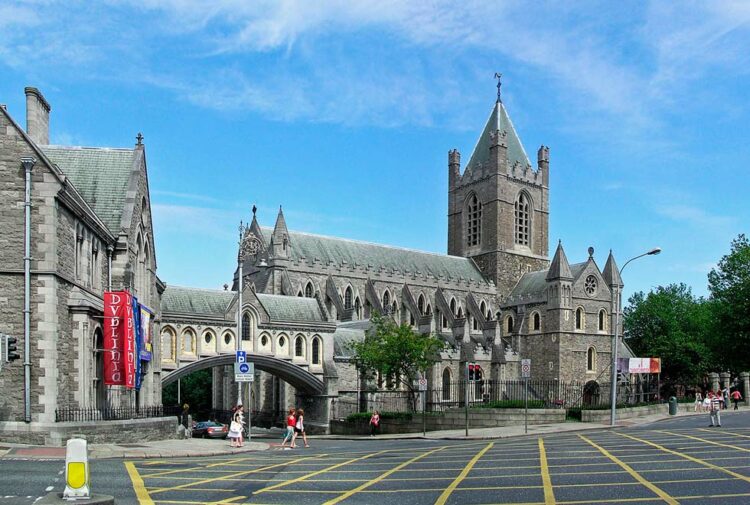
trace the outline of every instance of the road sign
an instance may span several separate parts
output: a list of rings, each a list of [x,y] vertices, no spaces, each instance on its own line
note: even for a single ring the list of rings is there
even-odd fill
[[[425,378],[420,378],[418,381],[419,391],[426,391],[427,389],[427,379]]]
[[[246,363],[247,361],[247,355],[246,351],[241,350],[237,350],[236,353],[236,363]]]
[[[235,370],[235,382],[254,382],[254,363],[242,362],[243,363],[236,362],[234,366]]]
[[[522,378],[530,378],[531,376],[531,360],[529,359],[522,359],[521,362],[521,372]]]

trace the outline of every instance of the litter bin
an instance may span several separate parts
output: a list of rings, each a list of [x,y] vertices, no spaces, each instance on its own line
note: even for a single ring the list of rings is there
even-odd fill
[[[676,415],[677,413],[677,398],[673,396],[674,397],[670,397],[669,402],[669,415]]]

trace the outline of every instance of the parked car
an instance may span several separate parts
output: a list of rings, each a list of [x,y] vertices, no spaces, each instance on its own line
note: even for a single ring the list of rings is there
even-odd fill
[[[228,434],[228,425],[223,424],[212,421],[198,422],[193,426],[192,433],[192,437],[205,438],[218,438],[225,439]]]

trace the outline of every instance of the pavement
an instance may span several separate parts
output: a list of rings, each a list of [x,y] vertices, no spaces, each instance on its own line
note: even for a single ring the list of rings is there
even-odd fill
[[[229,455],[269,450],[279,448],[282,430],[259,430],[250,441],[246,441],[243,448],[231,448],[228,441],[196,438],[167,440],[137,443],[109,444],[89,444],[89,459],[109,459],[113,458],[132,459],[175,458]],[[529,425],[527,433],[522,425],[485,428],[470,428],[468,437],[463,429],[446,430],[427,432],[426,437],[419,433],[380,435],[374,437],[350,435],[326,435],[308,436],[312,440],[358,440],[364,442],[390,440],[489,440],[560,433],[604,430],[612,428],[608,424],[572,422]],[[60,460],[65,458],[65,448],[4,443],[0,442],[0,459]],[[709,417],[704,413],[695,413],[691,411],[683,411],[674,416],[658,414],[619,421],[617,427],[634,427],[677,417],[702,415]],[[723,411],[730,415],[732,411]]]

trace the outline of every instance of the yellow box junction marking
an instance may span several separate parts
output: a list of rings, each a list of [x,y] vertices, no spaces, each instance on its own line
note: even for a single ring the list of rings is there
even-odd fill
[[[555,505],[556,502],[550,476],[546,453],[543,440],[539,437],[538,442],[541,471],[544,491],[545,505]]]
[[[750,439],[750,436],[737,433],[736,433],[732,431],[721,431],[719,432],[723,435],[734,437],[739,437],[743,438]],[[716,433],[716,431],[705,428],[700,428],[699,431],[703,431],[712,433]]]
[[[635,479],[665,501],[667,503],[671,505],[679,505],[679,502],[660,488],[653,484],[620,459],[610,453],[605,449],[583,435],[577,435],[583,440],[599,450],[603,454],[622,468]]]
[[[159,488],[153,490],[149,493],[153,494],[177,490],[200,485],[212,482],[220,481],[248,475],[279,467],[290,465],[300,461],[315,459],[325,455],[320,456],[316,456],[299,458],[295,460],[288,460],[284,462],[276,464],[239,472],[232,473],[224,476],[207,479],[198,480],[196,481],[171,487]]]
[[[745,448],[737,446],[714,441],[697,437],[690,435],[675,433],[668,431],[662,431],[664,430],[658,432],[670,435],[687,438],[705,443],[706,443],[736,450],[746,452],[750,452],[750,449]]]
[[[656,448],[662,451],[679,456],[712,469],[726,473],[738,479],[748,482],[750,482],[750,477],[734,472],[713,464],[707,461],[682,453],[672,450],[655,443],[626,434],[617,432],[617,435],[641,442]]]
[[[449,497],[456,488],[465,478],[480,458],[490,449],[495,445],[491,442],[475,455],[467,464],[456,479],[453,480],[444,490],[440,497],[436,500],[435,505],[444,505]]]
[[[139,505],[154,505],[154,503],[145,487],[144,483],[135,466],[132,462],[124,462],[125,466],[127,470],[133,486]]]
[[[366,482],[359,486],[342,494],[342,495],[326,502],[324,505],[334,505],[367,488],[386,478],[390,475],[415,462],[432,454],[446,449],[449,446],[443,446],[429,451],[410,459],[387,471],[375,478]]]
[[[262,488],[252,493],[255,495],[273,490],[306,480],[307,479],[336,469],[348,464],[363,460],[392,451],[384,450],[375,453],[371,453],[360,457],[351,459],[307,474],[288,481],[284,481],[274,485]]]

